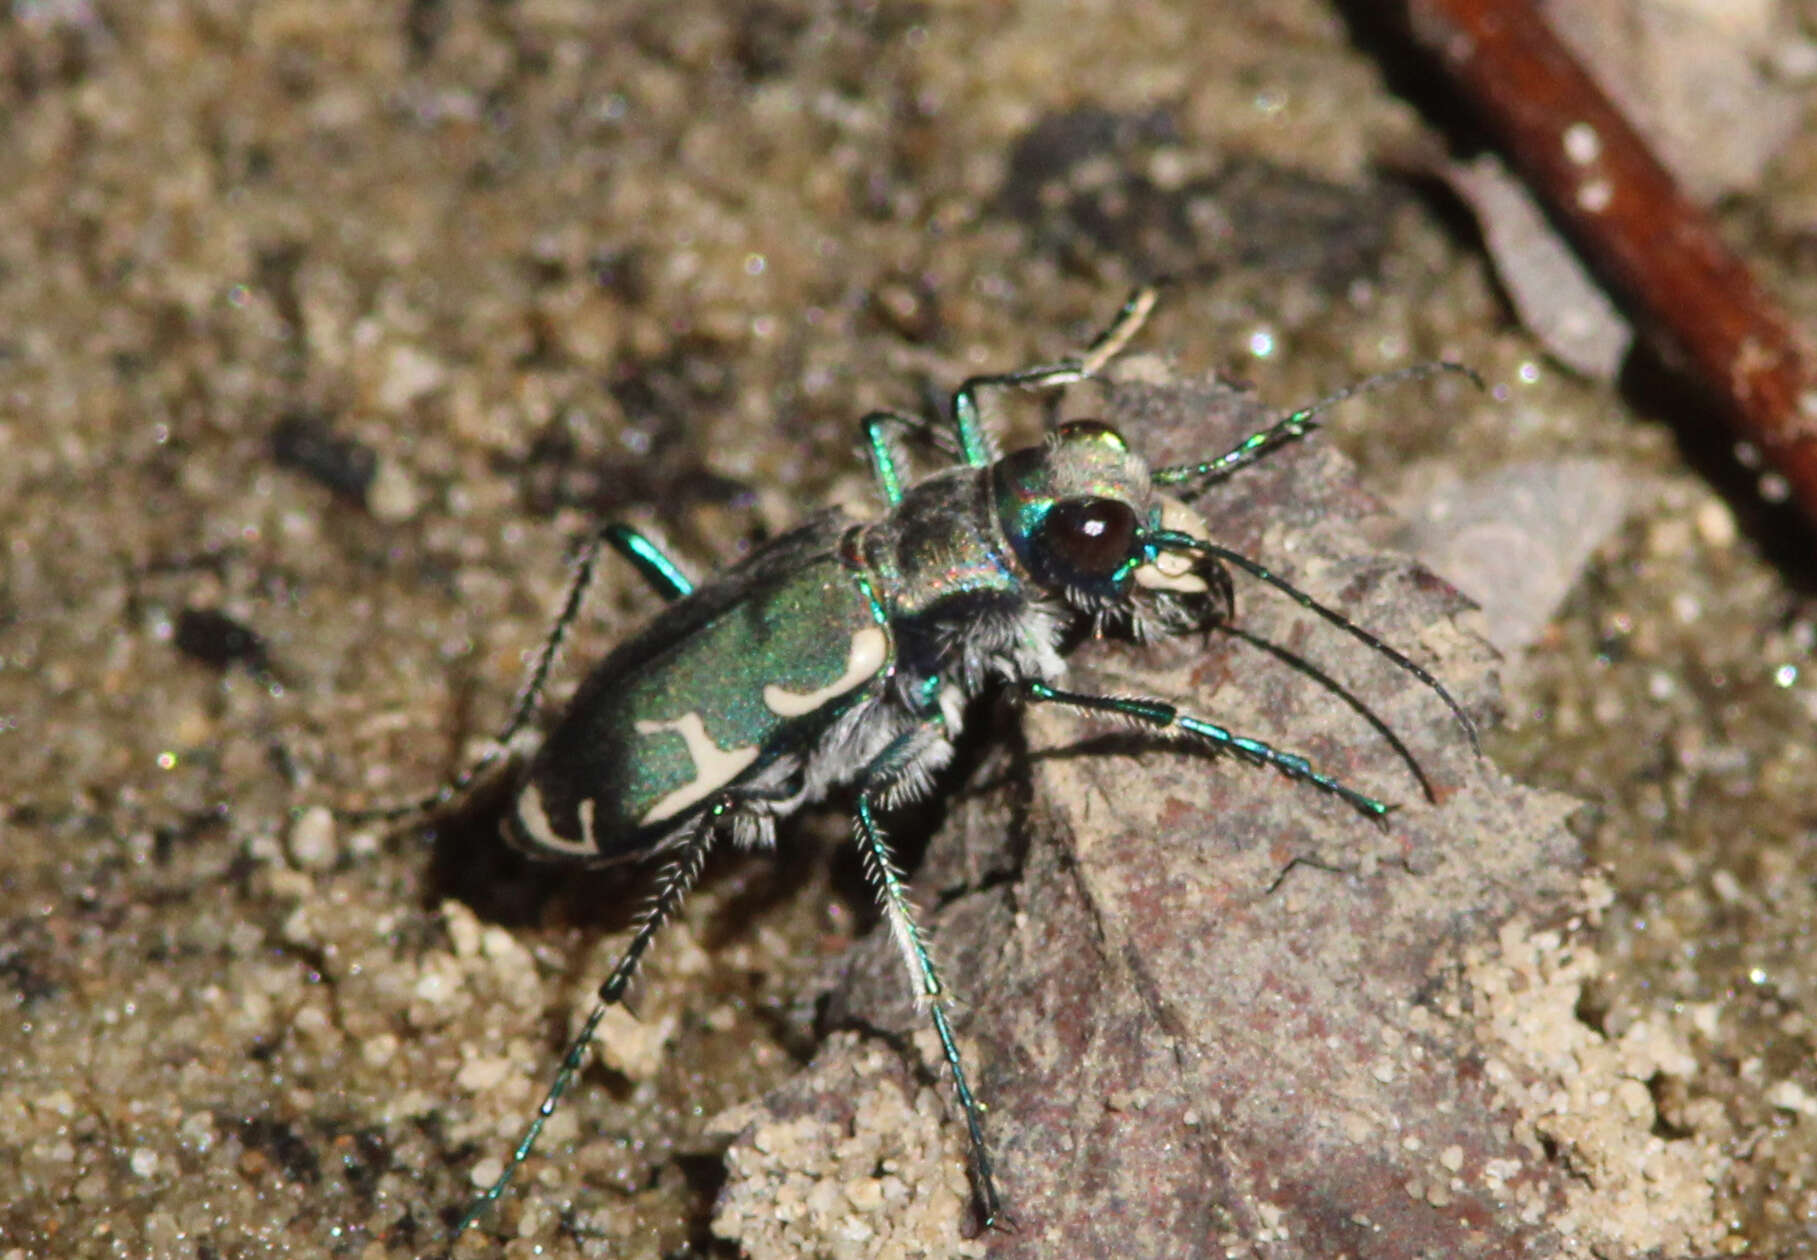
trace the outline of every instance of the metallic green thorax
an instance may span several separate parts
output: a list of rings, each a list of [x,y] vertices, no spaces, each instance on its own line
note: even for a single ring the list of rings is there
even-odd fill
[[[990,506],[988,477],[971,468],[954,468],[932,474],[907,492],[887,519],[863,530],[857,544],[860,555],[854,559],[872,573],[893,624],[934,612],[942,605],[965,597],[991,593],[1014,594],[1022,589],[1024,577],[1011,569]]]

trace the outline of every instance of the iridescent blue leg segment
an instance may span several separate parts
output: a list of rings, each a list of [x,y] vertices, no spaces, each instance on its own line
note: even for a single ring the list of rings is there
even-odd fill
[[[860,424],[876,483],[887,505],[893,508],[900,503],[903,496],[903,487],[898,465],[898,455],[888,431],[897,428],[924,428],[926,423],[914,417],[891,411],[874,411],[863,417]]]
[[[628,525],[614,523],[604,526],[592,548],[596,555],[599,540],[608,544],[633,566],[652,588],[669,603],[691,594],[694,588],[693,583],[667,555],[645,535]],[[592,560],[587,561],[590,569]]]
[[[642,533],[627,525],[612,523],[603,527],[582,546],[562,605],[509,720],[496,742],[498,748],[487,756],[493,760],[507,752],[512,741],[528,725],[543,694],[550,673],[591,586],[601,548],[607,544],[627,560],[664,600],[671,602],[692,592],[693,584],[664,552]]]
[[[1152,474],[1153,481],[1162,486],[1203,479],[1209,481],[1216,480],[1259,460],[1272,451],[1304,436],[1319,426],[1314,418],[1316,407],[1303,409],[1289,414],[1267,428],[1251,434],[1228,451],[1210,460],[1194,464],[1174,466],[1156,470]]]
[[[1393,807],[1359,792],[1315,769],[1306,759],[1183,712],[1171,704],[1154,698],[1105,696],[1061,690],[1040,682],[1027,682],[1022,692],[1031,703],[1054,703],[1088,712],[1108,713],[1142,723],[1164,732],[1176,731],[1230,751],[1254,763],[1273,767],[1291,778],[1304,782],[1341,799],[1371,820],[1382,821]]]
[[[1407,767],[1419,784],[1423,796],[1432,804],[1438,804],[1438,796],[1423,768],[1403,740],[1390,725],[1343,685],[1302,656],[1227,621],[1216,626],[1218,632],[1239,639],[1259,651],[1272,656],[1297,672],[1317,683],[1368,723]]]
[[[1463,365],[1446,361],[1436,361],[1374,376],[1335,392],[1282,418],[1267,428],[1250,435],[1222,455],[1200,463],[1173,466],[1153,471],[1153,479],[1156,484],[1168,485],[1197,480],[1215,481],[1257,461],[1277,448],[1302,437],[1318,427],[1314,416],[1355,396],[1407,381],[1421,379],[1447,372],[1462,374],[1482,389],[1483,383],[1476,373]]]
[[[903,733],[873,761],[859,781],[864,785],[857,797],[855,834],[866,874],[876,889],[889,928],[915,982],[919,997],[927,1006],[964,1113],[971,1151],[976,1188],[986,1228],[1005,1219],[983,1135],[981,1108],[971,1091],[944,1007],[944,989],[915,919],[904,878],[874,816],[888,794],[890,783],[937,729],[922,727]]]

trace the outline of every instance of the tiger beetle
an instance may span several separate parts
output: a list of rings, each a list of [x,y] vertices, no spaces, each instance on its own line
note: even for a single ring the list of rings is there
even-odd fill
[[[982,1127],[947,1013],[947,992],[916,919],[904,876],[877,815],[924,796],[951,756],[971,698],[996,687],[1022,702],[1108,715],[1273,768],[1381,821],[1391,807],[1318,770],[1307,760],[1155,699],[1068,690],[1064,653],[1084,636],[1112,632],[1138,640],[1207,629],[1233,612],[1231,567],[1284,593],[1432,689],[1478,746],[1474,724],[1440,682],[1411,659],[1254,561],[1217,543],[1188,498],[1317,427],[1316,414],[1369,387],[1461,367],[1439,362],[1373,378],[1285,416],[1208,461],[1152,469],[1116,430],[1094,419],[1062,423],[1040,444],[1000,456],[980,417],[986,391],[1048,391],[1092,378],[1127,345],[1154,306],[1154,290],[1140,289],[1080,356],[1014,372],[970,377],[952,394],[950,428],[959,463],[905,487],[895,434],[939,429],[933,421],[885,410],[864,416],[860,429],[887,512],[873,521],[826,509],[698,588],[649,537],[623,524],[607,525],[582,548],[568,593],[506,727],[475,767],[425,801],[349,815],[362,822],[420,816],[450,804],[500,759],[525,760],[503,826],[509,841],[533,857],[595,865],[661,858],[653,894],[507,1166],[457,1223],[459,1236],[500,1197],[569,1087],[607,1010],[622,1001],[640,960],[722,839],[743,850],[773,847],[775,822],[843,787],[852,790],[855,843],[913,987],[936,1032],[967,1128],[976,1200],[986,1227],[1005,1219]],[[528,734],[555,659],[581,605],[603,546],[625,558],[669,606],[595,666],[541,741]]]

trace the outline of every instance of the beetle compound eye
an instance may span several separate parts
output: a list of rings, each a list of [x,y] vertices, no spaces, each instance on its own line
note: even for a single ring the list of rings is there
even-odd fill
[[[1104,498],[1062,500],[1050,509],[1042,525],[1042,541],[1065,567],[1082,579],[1101,580],[1112,578],[1129,561],[1138,521],[1133,510],[1120,500]]]

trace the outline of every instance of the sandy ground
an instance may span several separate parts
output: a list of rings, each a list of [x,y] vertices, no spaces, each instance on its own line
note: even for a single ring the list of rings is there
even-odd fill
[[[1141,343],[1157,380],[1248,379],[1277,408],[1422,359],[1466,361],[1491,388],[1414,384],[1352,403],[1224,522],[1235,537],[1432,662],[1494,727],[1485,767],[1462,757],[1440,707],[1244,590],[1238,609],[1380,705],[1445,788],[1433,808],[1365,722],[1251,647],[1093,655],[1089,668],[1120,686],[1171,687],[1406,804],[1404,825],[1334,854],[1359,825],[1269,774],[1114,745],[1102,760],[1043,757],[1091,731],[990,710],[942,808],[902,828],[963,1006],[960,1039],[997,1107],[989,1121],[1021,1231],[970,1238],[962,1131],[912,1012],[881,995],[894,976],[835,810],[788,830],[781,856],[717,860],[517,1186],[459,1251],[532,1256],[1097,1254],[1058,1224],[1070,1170],[1166,1156],[1167,1146],[1065,1150],[1079,1116],[1098,1134],[1189,1134],[1171,1254],[1461,1254],[1486,1236],[1541,1254],[1812,1254],[1816,1216],[1817,636],[1810,539],[1712,444],[1674,437],[1694,403],[1650,369],[1607,387],[1567,375],[1513,322],[1467,218],[1444,194],[1382,174],[1436,143],[1370,33],[1321,3],[949,4],[118,3],[44,0],[0,18],[0,1001],[0,1256],[426,1255],[514,1142],[637,903],[636,878],[535,868],[501,851],[482,813],[395,835],[334,824],[317,806],[408,797],[449,776],[500,722],[562,591],[568,546],[608,515],[648,525],[702,574],[830,500],[873,511],[853,419],[874,406],[914,409],[970,372],[1048,359],[1077,345],[1141,275],[1179,277]],[[1167,972],[1154,906],[1211,904],[1102,859],[1148,839],[1201,858],[1240,947],[1299,965],[1327,918],[1365,942],[1317,1054],[1296,1049],[1244,1107],[1183,1105],[1154,1081],[1200,1082],[1221,1045],[1252,1069],[1305,1011],[1195,1003],[1214,953]],[[1545,494],[1495,521],[1571,587],[1559,614],[1497,667],[1470,633],[1484,624],[1391,557],[1406,533],[1349,479],[1407,509],[1510,474],[1552,492],[1584,469],[1620,522],[1574,557],[1578,505]],[[1807,327],[1817,323],[1817,126],[1802,127],[1725,223]],[[1015,1072],[1075,1053],[1038,1036],[1073,927],[1094,921],[1118,980],[1103,1005],[1056,1004],[1046,1027],[1167,1054],[1055,1079],[1093,1092],[1036,1097]],[[1394,1216],[1358,1223],[1362,1177],[1284,1190],[1258,1174],[1273,1100],[1337,1118],[1316,1149],[1396,1174]],[[594,656],[655,607],[630,576],[608,565],[573,655]],[[1307,820],[1310,850],[1214,816],[1240,790]],[[1376,985],[1370,915],[1455,896],[1393,939],[1397,980]],[[1422,1056],[1472,1074],[1457,1096],[1402,1089]],[[1482,1111],[1474,1136],[1423,1147],[1462,1098]],[[1817,37],[1809,5],[1783,12],[1793,51]],[[1118,833],[1090,803],[1128,791]],[[1031,407],[1001,418],[1016,441],[1038,431]],[[1156,443],[1193,443],[1178,419],[1156,422]]]

